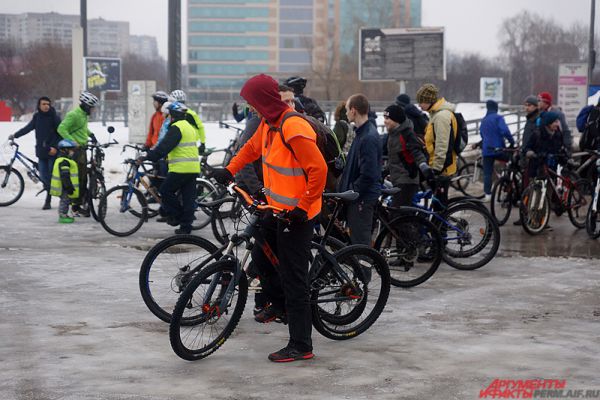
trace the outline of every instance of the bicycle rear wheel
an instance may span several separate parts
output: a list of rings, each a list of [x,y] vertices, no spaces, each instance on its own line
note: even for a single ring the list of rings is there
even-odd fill
[[[0,207],[11,205],[18,201],[21,197],[24,191],[24,180],[20,172],[14,168],[10,168],[7,166],[0,166]]]
[[[222,260],[209,265],[198,272],[182,293],[177,302],[173,312],[169,330],[170,343],[173,350],[180,358],[191,361],[202,359],[214,352],[226,341],[233,332],[239,321],[244,310],[247,298],[247,279],[243,271],[238,282],[232,282],[235,273],[236,263],[231,260]],[[230,296],[224,308],[221,308],[222,301],[226,296]],[[232,288],[233,284],[233,292],[228,291]]]
[[[360,245],[352,245],[345,248],[333,254],[336,264],[327,261],[322,255],[318,255],[312,263],[310,274],[311,280],[310,290],[313,327],[325,337],[336,340],[346,340],[357,336],[366,331],[378,318],[386,305],[390,288],[390,278],[388,266],[384,258],[376,251],[368,246]]]
[[[550,205],[547,196],[542,196],[542,187],[538,184],[531,184],[524,191],[521,199],[520,210],[520,215],[523,229],[530,235],[536,235],[542,232],[549,222],[550,216]]]
[[[501,236],[499,228],[493,216],[483,207],[466,202],[453,205],[443,212],[443,217],[450,225],[442,225],[442,234],[445,245],[443,256],[444,261],[449,265],[459,270],[472,270],[480,268],[490,262],[496,254],[500,244]]]
[[[104,197],[100,200],[99,211],[100,220],[101,224],[106,231],[116,236],[124,237],[135,233],[143,224],[147,219],[147,206],[146,201],[142,193],[136,189],[131,189],[126,185],[120,185],[109,189]]]
[[[510,217],[513,203],[513,195],[515,191],[512,181],[507,178],[503,178],[493,184],[492,189],[490,207],[490,212],[495,219],[499,226],[504,225]]]
[[[199,178],[196,180],[197,200],[196,200],[198,204],[204,201],[214,201],[220,198],[220,195],[214,185],[210,181]],[[195,219],[192,226],[192,230],[199,230],[207,226],[211,221],[211,214],[210,209],[201,206],[197,206],[196,210],[194,215]]]
[[[171,313],[180,295],[197,271],[214,258],[211,256],[219,250],[215,245],[203,238],[191,235],[175,235],[162,240],[149,250],[142,263],[139,275],[139,287],[142,298],[150,311],[160,319],[168,323],[171,319]],[[217,260],[221,255],[216,255]]]
[[[577,228],[582,229],[586,227],[587,210],[593,195],[593,187],[590,181],[586,179],[578,179],[569,190],[567,201],[567,213],[572,224]]]
[[[484,175],[483,172],[483,168],[480,164],[468,163],[463,165],[458,172],[459,179],[455,180],[460,191],[465,195],[477,198],[483,198],[485,194],[483,184]]]
[[[391,284],[398,287],[411,287],[421,284],[430,278],[438,268],[442,260],[443,246],[441,236],[437,228],[428,220],[420,216],[412,215],[405,215],[394,219],[390,222],[391,232],[385,225],[376,239],[374,248],[383,254],[389,265]]]

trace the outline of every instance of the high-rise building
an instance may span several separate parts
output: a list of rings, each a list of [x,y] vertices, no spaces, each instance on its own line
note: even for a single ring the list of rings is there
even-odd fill
[[[17,45],[25,47],[35,43],[44,42],[50,42],[61,46],[70,47],[72,43],[72,29],[80,25],[80,17],[76,15],[66,15],[52,12],[46,13],[0,14],[0,40],[14,41]],[[156,38],[148,36],[129,36],[129,22],[121,21],[110,21],[99,18],[88,20],[88,54],[92,56],[117,57],[122,56],[130,52],[137,53],[143,57],[157,57],[158,53]]]
[[[272,75],[299,73],[310,70],[313,66],[315,59],[325,58],[324,50],[318,41],[326,38],[326,14],[327,0],[188,0],[188,58],[189,88],[191,95],[203,100],[220,100],[236,98],[242,83],[249,77],[258,73],[268,73]]]
[[[359,26],[392,27],[421,26],[421,0],[331,0],[188,0],[188,56],[189,90],[192,96],[200,100],[220,100],[235,99],[243,82],[256,73],[266,73],[281,78],[297,74],[308,74],[312,71],[322,71],[330,67],[332,63],[337,67],[344,55],[351,56],[356,47]]]

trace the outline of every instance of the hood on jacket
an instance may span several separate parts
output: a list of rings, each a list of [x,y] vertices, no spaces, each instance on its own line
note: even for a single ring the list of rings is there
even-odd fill
[[[259,114],[267,120],[265,121],[274,124],[282,114],[290,108],[281,99],[278,88],[278,83],[270,76],[264,74],[260,74],[251,78],[245,83],[240,92],[240,96],[244,98],[250,105],[256,109]]]
[[[445,98],[440,98],[437,102],[433,104],[429,110],[430,112],[434,114],[440,111],[446,110],[450,111],[454,114],[456,107],[456,105],[445,100]]]

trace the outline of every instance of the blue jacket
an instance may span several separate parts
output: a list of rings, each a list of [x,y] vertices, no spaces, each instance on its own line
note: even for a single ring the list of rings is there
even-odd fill
[[[377,129],[374,124],[367,121],[360,127],[356,129],[356,136],[351,145],[346,161],[346,165],[340,179],[339,188],[340,191],[353,190],[360,194],[358,201],[368,201],[377,199],[380,195],[381,191],[381,178],[382,148]]]
[[[584,130],[587,123],[587,121],[589,114],[594,107],[594,105],[589,105],[581,109],[576,118],[576,125],[579,132],[583,133]]]
[[[53,107],[50,107],[49,112],[42,112],[38,110],[33,116],[32,120],[24,127],[15,133],[15,138],[23,136],[35,129],[36,141],[36,156],[40,159],[47,159],[51,157],[48,153],[51,147],[57,148],[58,142],[62,139],[57,132],[57,128],[61,121],[59,116]]]
[[[505,146],[504,139],[508,140],[511,145],[514,145],[514,140],[510,131],[506,124],[504,117],[493,111],[488,111],[487,115],[482,120],[480,128],[480,134],[482,138],[482,155],[485,157],[500,155],[501,153],[494,151],[494,148],[504,148]]]

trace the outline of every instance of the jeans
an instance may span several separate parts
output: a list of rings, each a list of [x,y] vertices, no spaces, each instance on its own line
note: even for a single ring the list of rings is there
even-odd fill
[[[165,216],[179,219],[181,229],[191,229],[196,205],[196,179],[199,174],[193,173],[168,173],[166,178],[162,184],[159,191],[161,196],[161,207]],[[178,193],[182,197],[180,202]]]
[[[371,245],[371,242],[373,217],[375,206],[378,199],[363,201],[360,200],[349,204],[347,210],[347,224],[350,231],[351,244],[358,244]]]
[[[51,157],[46,159],[42,159],[38,158],[38,170],[44,186],[49,191],[49,187],[53,168],[54,162],[56,158],[55,157]]]
[[[259,273],[263,292],[274,308],[287,313],[288,325],[290,337],[288,345],[302,352],[312,351],[311,333],[312,329],[312,319],[310,303],[309,280],[308,274],[310,254],[310,243],[312,239],[315,220],[310,220],[302,223],[288,224],[270,217],[261,222],[260,231],[273,253],[277,255],[279,265],[275,268],[271,262],[272,256],[266,256],[258,242],[252,250],[252,261]]]
[[[483,162],[484,184],[484,192],[486,195],[490,195],[492,186],[492,180],[494,169],[494,164],[496,160],[506,161],[508,157],[501,155],[495,156],[487,156],[483,157]]]

